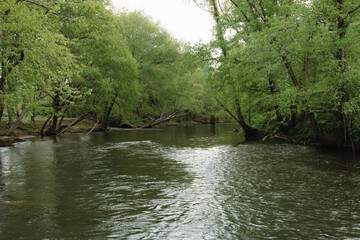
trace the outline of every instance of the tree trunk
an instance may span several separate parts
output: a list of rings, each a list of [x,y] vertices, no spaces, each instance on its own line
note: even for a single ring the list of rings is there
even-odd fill
[[[262,134],[260,134],[259,130],[256,129],[248,125],[245,120],[243,116],[240,104],[238,99],[235,100],[236,107],[236,111],[238,122],[244,130],[244,133],[246,140],[250,141],[253,140],[258,140]]]
[[[107,131],[108,127],[109,118],[113,107],[115,103],[118,96],[118,94],[116,94],[111,101],[109,107],[106,107],[104,114],[103,120],[101,126],[102,129],[106,131]]]
[[[0,81],[0,95],[1,93],[0,100],[0,122],[2,119],[5,108],[4,98],[3,100],[4,94],[5,87],[6,73],[4,69],[2,69],[1,68]],[[1,66],[2,68],[4,67],[4,63],[2,60],[1,62]]]
[[[210,123],[211,125],[215,125],[216,123],[216,119],[215,115],[211,115],[210,118]]]
[[[51,115],[44,123],[40,131],[41,137],[43,137],[45,135],[44,132],[45,129],[48,122],[49,122],[52,117]]]
[[[58,115],[57,117],[56,112],[54,116],[53,116],[51,124],[49,128],[46,132],[46,135],[51,136],[56,135],[57,133]]]
[[[270,75],[268,76],[268,80],[270,88],[271,94],[274,96],[277,92],[278,94],[278,89],[277,91],[275,84],[272,79]],[[275,108],[275,111],[277,118],[278,123],[282,126],[284,125],[282,123],[283,119],[280,112],[279,107],[279,106],[277,103],[274,108]]]
[[[59,128],[61,128],[62,124],[63,121],[66,115],[67,110],[68,112],[69,107],[67,107],[63,113],[59,122]]]
[[[342,139],[343,145],[345,147],[348,145],[352,145],[351,130],[350,126],[352,125],[352,119],[344,113],[344,105],[351,97],[351,90],[347,91],[345,83],[339,89],[340,104],[339,104],[337,117],[338,121],[342,123],[342,129],[339,129],[337,138],[338,137]],[[340,42],[344,39],[347,30],[348,24],[347,24],[343,15],[343,0],[337,0],[338,4],[338,8],[339,14],[337,18],[338,24],[337,23],[338,38]],[[346,72],[345,52],[342,47],[337,50],[335,58],[338,62],[341,74],[344,75]]]
[[[8,116],[8,124],[10,127],[13,122],[12,114],[12,110],[7,106]]]
[[[287,55],[283,55],[281,56],[284,62],[284,64],[288,72],[288,74],[290,77],[294,85],[295,86],[300,88],[301,87],[292,68],[290,61],[288,60]]]
[[[25,107],[21,110],[23,111],[19,114],[19,116],[16,121],[16,122],[11,125],[9,129],[9,130],[4,134],[8,136],[11,135],[14,131],[15,130],[16,130],[20,124],[23,118],[29,109],[31,107]]]
[[[58,92],[53,100],[53,106],[54,112],[51,123],[49,128],[45,133],[46,135],[51,136],[56,135],[57,133],[58,120],[59,120],[58,114],[61,109],[60,98]]]
[[[142,103],[139,101],[136,109],[137,115],[140,119],[142,116]]]
[[[4,106],[3,102],[0,102],[0,122],[1,122],[3,115],[5,106]]]
[[[32,113],[31,118],[31,120],[34,124],[35,122],[35,117],[36,117],[35,113]]]
[[[237,116],[234,115],[221,101],[216,98],[216,100],[225,111],[239,124],[244,131],[244,133],[246,140],[250,141],[253,140],[258,140],[263,134],[258,130],[249,126],[245,121],[242,115],[241,108],[239,103],[238,100],[236,102],[237,108],[236,112]]]
[[[224,57],[226,57],[227,56],[228,48],[226,44],[226,41],[224,36],[224,32],[220,23],[220,14],[218,6],[216,1],[214,0],[210,0],[209,3],[210,1],[211,12],[215,21],[216,25],[215,27],[216,29],[216,37],[219,43],[219,46],[221,50]]]

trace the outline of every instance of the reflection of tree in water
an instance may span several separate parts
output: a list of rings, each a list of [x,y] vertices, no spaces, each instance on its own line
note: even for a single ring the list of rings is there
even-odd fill
[[[0,152],[0,183],[6,183],[6,187],[0,185],[0,201],[5,200],[12,204],[0,204],[0,232],[3,239],[34,238],[105,238],[109,236],[119,239],[133,238],[158,239],[180,239],[184,236],[194,239],[210,238],[223,239],[225,235],[229,238],[263,238],[267,236],[284,237],[285,235],[296,238],[300,232],[305,239],[310,234],[319,236],[318,230],[322,229],[337,236],[354,236],[360,232],[356,228],[359,192],[356,187],[359,182],[358,166],[356,162],[345,163],[339,156],[320,153],[310,148],[294,145],[265,144],[256,142],[233,146],[233,138],[239,138],[232,131],[233,125],[217,125],[215,137],[207,125],[188,128],[173,128],[162,130],[120,132],[103,134],[95,133],[88,136],[78,135],[68,135],[60,137],[58,142],[47,140],[22,143],[11,149],[6,156]],[[7,195],[12,198],[5,199],[1,194]],[[310,225],[318,227],[307,229]],[[11,172],[4,174],[11,167]],[[189,143],[189,138],[195,142]],[[335,227],[342,226],[343,230]]]
[[[54,161],[55,165],[56,212],[55,219],[57,225],[61,227],[63,233],[73,233],[67,236],[77,236],[82,232],[99,232],[108,235],[107,231],[111,231],[118,224],[124,224],[120,218],[131,218],[149,215],[149,211],[154,207],[152,203],[155,199],[167,198],[167,193],[170,188],[178,188],[192,180],[182,163],[181,164],[162,157],[164,150],[161,144],[156,144],[150,141],[138,141],[122,142],[124,139],[123,134],[119,133],[117,138],[120,142],[116,140],[116,135],[95,134],[84,142],[78,140],[76,151],[73,150],[74,142],[66,143],[66,139],[62,139],[60,151],[55,151]],[[135,132],[133,137],[139,138]]]
[[[215,135],[216,133],[216,125],[214,124],[210,124],[210,130],[211,134]]]
[[[42,229],[47,232],[52,230],[51,220],[49,220],[50,215],[47,213],[51,212],[54,206],[53,200],[52,175],[52,170],[51,153],[49,156],[49,146],[48,142],[29,142],[20,143],[11,148],[5,153],[1,153],[0,158],[1,169],[0,182],[0,199],[0,228],[1,236],[5,239],[17,239],[30,236],[37,238],[44,238],[44,232],[38,231],[34,232],[34,229]]]

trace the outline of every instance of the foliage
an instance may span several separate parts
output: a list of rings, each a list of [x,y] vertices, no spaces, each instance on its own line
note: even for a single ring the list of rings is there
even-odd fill
[[[357,129],[359,116],[359,46],[358,41],[360,9],[359,3],[353,0],[345,1],[339,0],[323,1],[318,0],[306,1],[268,0],[254,1],[240,0],[218,1],[196,1],[212,13],[217,24],[215,29],[217,38],[213,45],[221,49],[222,54],[219,58],[218,67],[214,72],[212,81],[218,96],[231,105],[233,111],[238,110],[242,118],[247,120],[247,124],[273,135],[281,131],[330,144],[358,148],[360,143]]]
[[[164,29],[147,17],[140,12],[124,12],[119,15],[122,26],[122,32],[130,48],[130,52],[137,62],[138,66],[138,73],[137,80],[139,93],[137,101],[136,114],[138,118],[153,118],[162,115],[166,110],[174,108],[183,108],[188,111],[200,114],[203,103],[202,96],[205,91],[204,88],[206,75],[204,71],[205,67],[200,65],[196,62],[198,58],[193,54],[194,50],[190,46],[182,45],[175,39],[172,38]]]
[[[109,1],[101,0],[64,1],[36,0],[8,0],[0,2],[0,78],[0,121],[3,115],[7,117],[10,128],[5,134],[10,134],[17,128],[24,117],[29,115],[33,118],[37,115],[48,118],[43,125],[42,134],[55,135],[67,127],[62,125],[62,120],[66,117],[79,117],[79,121],[87,117],[101,122],[103,128],[107,129],[110,120],[120,123],[125,119],[132,121],[157,118],[168,109],[177,108],[196,114],[204,114],[202,99],[205,89],[205,65],[193,65],[197,58],[190,47],[181,44],[170,36],[164,29],[140,12],[128,12],[114,13]],[[14,122],[14,114],[18,118]]]

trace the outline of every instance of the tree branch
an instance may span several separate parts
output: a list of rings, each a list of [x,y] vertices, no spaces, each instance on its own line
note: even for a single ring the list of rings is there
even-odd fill
[[[240,11],[244,17],[246,22],[250,22],[250,21],[246,14],[241,10]]]
[[[230,1],[235,7],[239,7],[238,6],[234,1],[235,0],[230,0]]]
[[[360,5],[358,6],[352,10],[348,12],[348,14],[352,14],[353,13],[360,8]]]
[[[50,12],[51,9],[48,7],[42,4],[29,0],[25,0],[23,1],[27,2],[31,4],[34,4],[35,5],[43,8],[47,10],[46,14],[47,13]]]
[[[281,56],[288,71],[288,73],[294,85],[295,86],[300,88],[301,87],[299,83],[291,66],[290,62],[287,58],[287,55],[285,54],[281,54]]]
[[[218,7],[220,10],[223,15],[224,13],[224,11],[221,6],[220,1],[221,0],[217,0],[218,4],[217,2]]]
[[[59,12],[51,12],[51,8],[37,2],[30,0],[22,0],[28,3],[33,4],[40,7],[45,9],[46,11],[45,15],[46,14],[49,13],[49,12],[54,15],[61,15],[71,18],[75,18],[79,16],[75,16]]]
[[[86,135],[89,135],[96,127],[99,123],[100,119],[99,121],[98,119],[93,127]]]
[[[251,10],[255,15],[256,12],[258,16],[264,21],[263,17],[261,15],[255,5],[248,0],[246,0]]]
[[[183,110],[180,108],[174,108],[172,111],[165,116],[163,118],[163,113],[158,119],[154,120],[150,123],[139,128],[151,128],[155,126],[160,124],[161,123],[166,122],[175,118],[176,118],[180,117],[185,116],[180,114]]]
[[[265,20],[266,16],[265,11],[263,7],[262,2],[263,1],[259,0],[259,3],[262,14]]]
[[[207,12],[211,13],[211,11],[206,9],[202,6],[195,0],[192,1],[198,6],[196,7],[198,7],[203,10]]]
[[[64,128],[58,133],[57,134],[58,137],[60,135],[69,129],[70,128],[74,126],[86,118],[86,116],[90,113],[85,113],[81,115],[76,119],[69,125],[67,126],[63,126]],[[60,127],[61,129],[61,126]]]

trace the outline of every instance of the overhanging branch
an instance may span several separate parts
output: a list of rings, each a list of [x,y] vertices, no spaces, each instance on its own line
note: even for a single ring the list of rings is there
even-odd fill
[[[71,18],[75,18],[79,16],[75,16],[59,12],[51,12],[51,8],[47,6],[37,2],[30,0],[23,0],[26,2],[37,6],[42,8],[46,10],[46,13],[45,14],[49,13],[49,12],[54,15],[61,15]]]
[[[35,5],[43,8],[47,10],[46,14],[47,13],[50,12],[51,9],[48,7],[42,4],[29,0],[25,0],[23,1],[27,2],[31,4],[34,4]]]
[[[347,13],[350,14],[351,14],[358,10],[360,7],[360,5],[357,6],[357,7],[352,10]]]
[[[230,0],[231,3],[236,7],[238,7],[237,3],[233,0]]]

